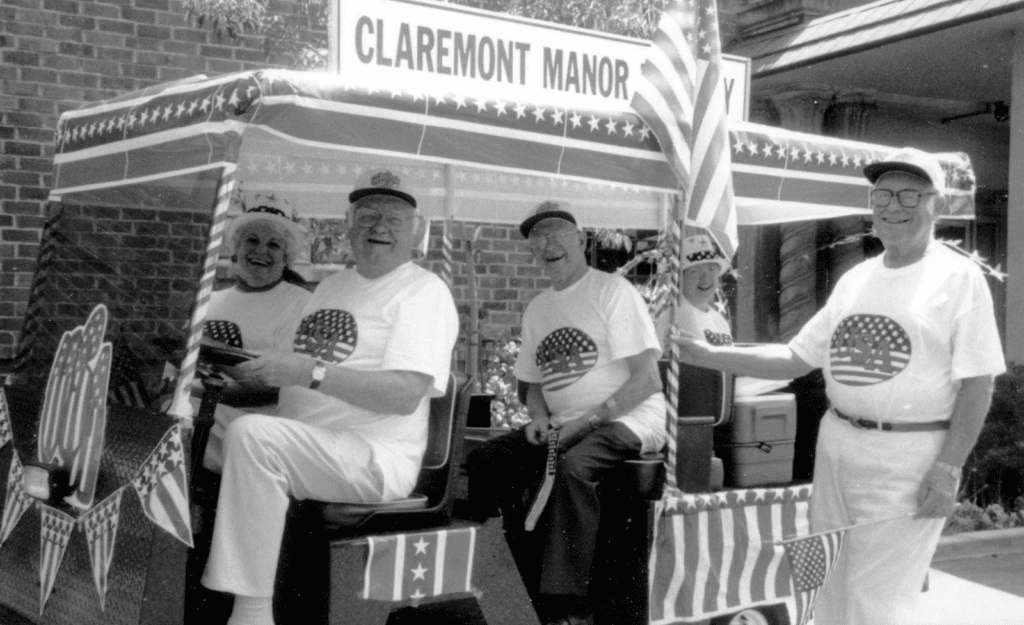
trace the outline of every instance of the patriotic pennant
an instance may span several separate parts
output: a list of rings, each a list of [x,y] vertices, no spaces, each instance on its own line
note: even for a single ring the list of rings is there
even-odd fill
[[[813,606],[819,589],[823,586],[840,554],[845,536],[845,529],[821,533],[783,543],[787,557],[791,566],[796,599],[797,617],[794,625],[806,625],[810,620],[813,613]]]
[[[173,425],[167,432],[133,479],[131,483],[140,500],[143,511],[150,520],[189,547],[193,546],[191,525],[188,500],[188,482],[179,425]]]
[[[791,570],[783,547],[776,541],[808,535],[808,506],[811,489],[808,485],[791,488],[734,490],[712,494],[665,496],[656,506],[655,536],[649,563],[650,624],[699,622],[745,608],[760,605],[792,603],[793,588]]]
[[[26,511],[33,506],[36,500],[29,496],[24,490],[22,485],[23,467],[18,455],[14,453],[10,464],[5,501],[2,519],[0,523],[0,545],[4,544],[9,537]]]
[[[13,439],[10,421],[9,410],[4,390],[0,387],[0,449]]]
[[[40,615],[42,615],[47,601],[50,595],[68,544],[75,522],[73,517],[61,511],[41,503],[41,543],[39,572],[40,576]]]
[[[454,593],[470,592],[472,587],[472,572],[476,533],[476,527],[470,527],[429,532],[368,537],[369,553],[364,579],[363,598],[387,601],[419,600],[428,597]]]
[[[113,555],[119,519],[119,509],[124,488],[120,488],[84,514],[78,521],[85,534],[95,584],[100,600],[101,610],[105,611],[105,597],[107,590],[108,574]]]
[[[685,218],[709,229],[728,259],[734,255],[738,241],[736,211],[732,182],[731,159],[716,4],[715,0],[689,0],[675,3],[663,11],[657,31],[654,35],[631,105],[657,137],[672,170],[689,203]]]

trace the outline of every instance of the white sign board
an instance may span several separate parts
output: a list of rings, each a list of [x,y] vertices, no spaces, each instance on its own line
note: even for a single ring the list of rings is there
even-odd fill
[[[627,110],[650,42],[427,0],[334,0],[331,5],[330,44],[330,69],[351,83],[387,89],[479,95],[525,102],[536,101],[597,110]],[[729,119],[747,119],[749,91],[749,59],[723,54],[725,86]]]

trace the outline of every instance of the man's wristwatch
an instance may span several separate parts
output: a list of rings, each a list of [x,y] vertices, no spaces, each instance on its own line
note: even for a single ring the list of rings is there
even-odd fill
[[[603,422],[599,416],[595,414],[596,415],[592,415],[588,418],[588,422],[592,430],[596,430],[602,426]]]
[[[311,371],[311,376],[312,380],[309,386],[310,389],[316,389],[325,378],[326,372],[326,366],[323,362],[318,360]]]

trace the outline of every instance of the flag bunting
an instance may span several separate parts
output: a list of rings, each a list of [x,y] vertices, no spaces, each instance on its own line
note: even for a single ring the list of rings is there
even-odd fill
[[[655,535],[649,563],[649,612],[651,625],[685,622],[698,622],[758,605],[785,604],[788,612],[793,604],[793,585],[790,565],[780,540],[805,536],[809,533],[808,504],[812,488],[806,485],[786,488],[733,490],[703,495],[666,495],[657,503],[655,511]]]
[[[39,573],[40,577],[40,596],[39,609],[42,616],[47,601],[50,595],[66,550],[75,522],[73,517],[61,511],[44,504],[40,504],[41,512],[40,555]]]
[[[22,485],[23,469],[19,456],[15,451],[10,464],[5,501],[2,519],[0,523],[0,546],[8,539],[25,512],[35,504],[36,500],[25,492]]]
[[[121,498],[124,491],[123,486],[85,513],[78,521],[82,530],[85,534],[94,581],[100,600],[101,611],[105,611],[105,599],[108,586],[108,575],[113,556],[119,518]]]
[[[476,527],[468,527],[427,532],[368,537],[369,551],[364,582],[363,598],[387,601],[418,601],[425,598],[447,594],[470,592],[472,587],[472,573],[476,534]]]
[[[140,500],[143,511],[150,520],[189,547],[193,546],[188,497],[188,480],[179,425],[173,425],[166,433],[133,479],[131,483]]]

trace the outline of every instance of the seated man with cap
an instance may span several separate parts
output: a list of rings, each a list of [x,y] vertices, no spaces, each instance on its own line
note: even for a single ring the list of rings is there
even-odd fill
[[[659,451],[665,444],[665,403],[656,361],[661,353],[652,319],[639,292],[623,278],[589,268],[585,256],[586,235],[578,229],[576,218],[559,203],[543,202],[519,227],[552,286],[530,302],[522,318],[522,345],[514,370],[519,381],[527,383],[527,406],[532,421],[523,428],[493,439],[475,450],[468,458],[471,499],[489,501],[502,512],[507,538],[523,577],[546,622],[574,624],[592,622],[586,600],[601,511],[596,489],[612,468],[645,452]],[[549,501],[533,540],[523,531],[527,505],[523,493],[535,486],[545,465],[547,435],[557,428],[560,453]],[[540,568],[532,556],[535,549],[541,553]]]
[[[230,625],[273,623],[271,599],[289,498],[344,502],[376,502],[396,500],[409,495],[416,481],[427,442],[429,398],[445,394],[452,352],[458,332],[458,316],[449,290],[441,279],[410,261],[420,222],[415,199],[398,176],[388,171],[367,171],[349,196],[349,238],[357,265],[326,278],[313,292],[294,337],[292,351],[273,351],[235,367],[243,379],[281,389],[277,416],[246,414],[229,423],[224,438],[224,467],[210,556],[202,582],[209,588],[236,595]]]

